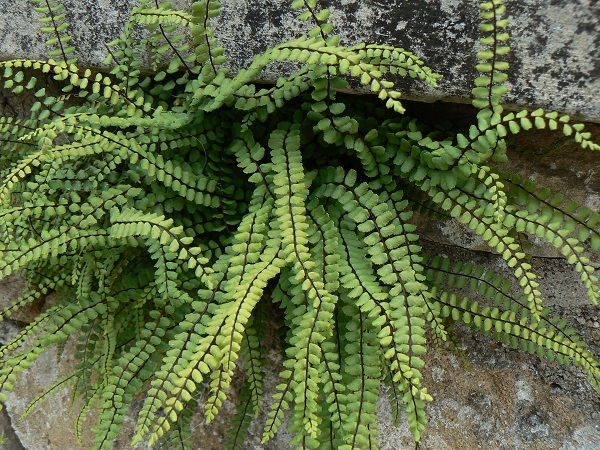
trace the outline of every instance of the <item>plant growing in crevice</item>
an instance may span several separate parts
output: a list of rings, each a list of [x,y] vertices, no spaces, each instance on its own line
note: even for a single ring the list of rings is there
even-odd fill
[[[0,385],[4,390],[49,347],[77,340],[77,369],[42,392],[29,409],[67,385],[84,401],[75,425],[79,437],[90,409],[99,409],[94,448],[111,448],[135,396],[144,396],[133,440],[186,448],[200,393],[208,393],[203,407],[205,420],[212,421],[226,398],[241,355],[246,378],[229,446],[239,448],[249,423],[263,403],[263,344],[268,307],[280,309],[285,359],[264,431],[264,442],[275,435],[287,410],[295,445],[301,448],[377,448],[376,402],[382,380],[389,385],[390,399],[398,418],[403,411],[416,442],[426,426],[426,404],[433,399],[421,381],[428,335],[441,342],[448,338],[447,322],[461,321],[509,345],[562,363],[578,365],[600,391],[600,366],[573,331],[545,309],[523,236],[537,236],[559,249],[578,273],[596,304],[599,286],[583,247],[600,248],[597,213],[518,177],[498,171],[492,164],[507,160],[505,137],[534,128],[558,130],[590,150],[599,149],[582,126],[557,113],[541,111],[505,113],[500,104],[508,69],[504,9],[500,0],[481,4],[483,38],[473,103],[479,110],[476,123],[461,132],[431,131],[416,119],[406,116],[392,78],[405,75],[436,86],[439,77],[414,54],[393,46],[363,43],[345,48],[332,32],[328,9],[320,9],[314,0],[294,0],[292,6],[312,27],[305,36],[280,44],[255,57],[249,67],[231,77],[210,23],[221,7],[213,0],[194,2],[190,12],[171,9],[169,2],[140,1],[120,37],[108,45],[110,74],[79,68],[68,44],[62,3],[37,0],[55,61],[16,60],[0,62],[3,89],[18,94],[29,89],[38,99],[27,119],[0,118],[2,172],[0,190],[1,270],[4,276],[18,271],[27,279],[28,291],[1,312],[3,319],[54,290],[59,300],[1,348]],[[514,294],[507,280],[484,268],[423,254],[412,212],[426,211],[465,223],[512,267],[521,293]],[[270,87],[254,85],[253,80],[268,64],[284,60],[297,64],[297,71]],[[339,93],[353,77],[377,96],[357,98]],[[36,77],[52,77],[62,89],[61,97],[50,95]],[[147,53],[158,73],[144,76],[140,67]],[[149,30],[143,39],[133,38],[139,24]],[[463,286],[473,290],[473,299],[456,294]],[[494,303],[477,302],[480,291]]]

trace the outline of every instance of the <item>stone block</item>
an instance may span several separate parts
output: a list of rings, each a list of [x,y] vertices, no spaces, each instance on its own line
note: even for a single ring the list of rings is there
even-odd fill
[[[508,58],[512,67],[508,93],[504,99],[508,107],[524,107],[557,110],[587,121],[600,121],[600,3],[588,0],[507,0],[512,50]],[[411,79],[400,80],[398,85],[408,98],[424,101],[442,100],[465,103],[469,102],[480,33],[477,2],[469,0],[329,0],[322,3],[332,9],[331,19],[346,46],[363,41],[392,44],[412,51],[423,58],[430,67],[444,76],[436,89]],[[296,15],[287,5],[292,3],[275,0],[223,0],[222,14],[217,25],[217,34],[227,50],[231,69],[235,72],[247,66],[254,55],[278,43],[299,36],[305,27],[296,20]],[[65,0],[74,43],[79,50],[80,66],[100,67],[107,52],[104,43],[116,38],[136,1],[95,0],[78,2]],[[38,32],[37,15],[27,0],[14,0],[0,5],[0,59],[17,58],[46,58],[45,37]],[[264,71],[257,81],[273,82],[281,74],[282,68],[275,66]],[[192,0],[178,0],[175,5],[183,9],[188,9]]]

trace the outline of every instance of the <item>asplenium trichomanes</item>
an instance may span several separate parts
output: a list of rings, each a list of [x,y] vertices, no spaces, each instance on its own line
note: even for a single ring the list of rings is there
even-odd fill
[[[31,409],[61,387],[70,386],[84,401],[75,426],[79,436],[88,411],[99,409],[94,448],[110,448],[135,397],[144,397],[133,440],[185,447],[200,391],[208,393],[203,416],[212,421],[225,400],[238,363],[242,361],[246,384],[228,445],[239,448],[248,425],[264,400],[272,404],[263,437],[267,442],[277,431],[288,409],[295,444],[302,448],[376,448],[376,402],[382,380],[391,386],[390,399],[398,416],[404,413],[417,443],[426,424],[426,404],[433,399],[421,381],[428,338],[447,340],[447,322],[460,321],[509,345],[555,361],[580,365],[596,390],[600,390],[600,366],[564,321],[549,316],[518,232],[537,237],[558,248],[581,276],[592,302],[597,303],[598,285],[583,248],[600,248],[599,215],[527,181],[498,171],[492,164],[507,160],[505,137],[530,129],[559,130],[589,150],[600,150],[580,124],[571,125],[568,117],[542,111],[505,113],[500,104],[508,69],[504,9],[501,0],[481,4],[483,38],[473,103],[479,110],[476,123],[461,132],[432,133],[417,120],[406,116],[392,79],[406,75],[434,86],[439,78],[415,54],[389,45],[363,44],[344,47],[316,0],[294,0],[292,6],[312,27],[307,34],[258,54],[248,68],[231,77],[223,64],[226,58],[209,25],[221,7],[217,1],[194,2],[190,11],[173,11],[168,4],[144,0],[134,9],[122,35],[108,46],[110,74],[79,68],[69,43],[62,5],[56,0],[33,0],[44,21],[54,61],[13,60],[0,63],[4,90],[17,94],[29,89],[37,98],[27,119],[1,118],[0,268],[4,277],[18,271],[27,281],[28,291],[1,312],[4,318],[55,290],[59,299],[1,349],[0,384],[4,390],[49,347],[77,340],[78,366],[34,399]],[[511,266],[521,293],[515,295],[507,281],[484,268],[428,257],[421,250],[417,228],[411,221],[414,210],[440,212],[467,225]],[[275,397],[263,400],[265,308],[281,309],[280,327],[285,357]],[[265,65],[290,60],[298,69],[268,88],[252,84]],[[354,78],[377,95],[358,99],[338,93]],[[64,92],[54,97],[37,81],[51,76]],[[145,54],[158,71],[149,77],[139,71]],[[141,40],[132,32],[141,24],[149,31]],[[471,298],[456,290],[464,286],[474,291]]]

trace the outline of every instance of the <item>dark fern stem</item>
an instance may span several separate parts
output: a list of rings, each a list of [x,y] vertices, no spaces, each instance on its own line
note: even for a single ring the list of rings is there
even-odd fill
[[[62,347],[71,336],[77,341],[77,368],[36,396],[27,413],[66,385],[84,401],[75,424],[79,439],[89,410],[99,409],[93,449],[111,448],[136,397],[143,399],[132,443],[145,441],[160,448],[189,448],[195,411],[203,404],[205,420],[212,421],[221,408],[239,370],[244,381],[229,441],[230,448],[240,448],[251,421],[270,402],[262,442],[272,439],[287,414],[294,441],[303,448],[326,449],[377,448],[376,404],[382,380],[388,385],[395,419],[406,418],[417,448],[427,422],[426,405],[433,400],[422,381],[428,343],[452,342],[453,323],[463,323],[512,347],[561,363],[579,366],[596,390],[600,390],[600,365],[565,321],[548,315],[528,253],[530,239],[534,236],[557,248],[578,273],[594,305],[598,299],[598,283],[585,248],[600,249],[599,214],[525,179],[501,172],[494,164],[507,161],[506,142],[515,134],[532,129],[558,130],[590,151],[600,149],[580,124],[571,124],[569,117],[541,110],[505,113],[500,105],[508,72],[505,8],[500,0],[481,4],[483,38],[473,103],[478,111],[474,124],[455,128],[407,116],[393,79],[405,75],[435,86],[440,77],[410,51],[383,44],[341,45],[325,10],[314,0],[293,0],[292,7],[309,26],[308,34],[266,50],[232,78],[224,66],[225,51],[214,36],[211,22],[221,11],[218,0],[194,1],[190,11],[179,11],[155,0],[141,0],[119,38],[107,45],[110,74],[78,68],[69,41],[63,5],[51,0],[36,0],[54,61],[0,61],[4,90],[16,95],[29,90],[38,98],[27,118],[0,117],[0,270],[3,276],[18,272],[27,280],[28,290],[0,313],[3,319],[56,291],[60,298],[0,349],[0,388],[10,390],[16,377],[50,347]],[[415,214],[464,223],[513,269],[516,285],[487,268],[426,255],[421,246],[427,238],[415,223]],[[263,346],[273,336],[280,338],[283,359],[274,398],[264,399],[263,388],[267,362]],[[282,60],[297,64],[297,72],[267,87],[252,82],[265,66]],[[341,93],[352,77],[376,95],[359,98]],[[64,93],[54,98],[39,83],[50,76]],[[142,74],[142,57],[154,68],[154,73]],[[141,25],[147,29],[141,38],[133,31]]]

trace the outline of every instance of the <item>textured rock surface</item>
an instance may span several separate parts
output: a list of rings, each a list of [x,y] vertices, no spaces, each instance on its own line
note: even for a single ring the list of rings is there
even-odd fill
[[[594,0],[507,0],[512,35],[510,61],[513,68],[510,91],[506,98],[507,104],[560,110],[591,121],[600,121],[600,35],[597,31],[600,18],[600,3]],[[441,99],[468,103],[474,74],[476,42],[479,36],[477,3],[470,0],[332,0],[322,2],[331,6],[333,20],[346,45],[362,41],[393,44],[410,50],[423,57],[434,70],[444,75],[437,89],[410,80],[399,83],[407,97],[429,101]],[[278,0],[223,0],[223,14],[220,20],[218,33],[229,52],[231,67],[237,70],[247,65],[253,55],[283,40],[296,37],[301,31],[293,13]],[[135,0],[98,0],[91,2],[65,2],[70,12],[71,32],[79,49],[80,63],[85,66],[100,66],[106,54],[104,43],[117,36]],[[0,59],[17,57],[44,58],[44,37],[37,32],[36,14],[32,12],[27,0],[0,3]],[[265,81],[273,80],[280,74],[270,69],[260,76]],[[182,8],[189,7],[190,0],[178,0],[177,4]]]
[[[18,437],[12,428],[11,420],[8,414],[4,408],[0,413],[0,436],[4,437],[3,443],[0,447],[4,450],[25,450],[20,441]]]

